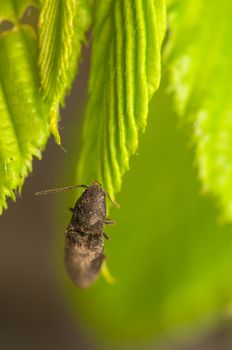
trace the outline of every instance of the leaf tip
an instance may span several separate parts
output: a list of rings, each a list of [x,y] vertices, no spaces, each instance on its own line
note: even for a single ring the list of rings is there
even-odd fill
[[[112,285],[114,285],[116,282],[115,278],[113,277],[107,265],[106,261],[104,261],[102,265],[101,272],[103,276],[108,283]]]
[[[57,144],[60,145],[61,145],[61,140],[58,128],[58,111],[55,105],[51,109],[49,114],[50,126],[51,133],[52,133],[55,139]]]

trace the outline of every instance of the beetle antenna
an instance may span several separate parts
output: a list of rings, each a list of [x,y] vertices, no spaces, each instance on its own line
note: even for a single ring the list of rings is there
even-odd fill
[[[86,185],[82,184],[83,185],[77,185],[60,188],[57,188],[51,189],[40,191],[35,193],[35,195],[45,195],[54,193],[58,192],[62,192],[67,191],[72,189],[81,188],[87,188],[90,186]]]

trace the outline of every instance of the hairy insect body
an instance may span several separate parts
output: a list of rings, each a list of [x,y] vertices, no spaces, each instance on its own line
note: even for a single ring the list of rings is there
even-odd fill
[[[71,220],[65,232],[65,241],[64,258],[66,269],[71,278],[76,285],[81,288],[87,288],[95,281],[99,274],[103,260],[105,259],[104,252],[104,237],[109,239],[103,231],[104,224],[113,224],[114,220],[106,219],[106,194],[117,207],[119,205],[111,199],[108,193],[104,191],[98,182],[95,182],[89,186],[83,185],[77,185],[60,188],[41,191],[36,193],[36,195],[45,195],[49,193],[61,192],[80,187],[85,187],[84,191],[77,201],[72,211],[73,212]]]
[[[103,227],[106,217],[106,193],[96,181],[86,189],[77,201],[73,209],[73,214],[69,225],[66,230],[64,259],[66,268],[71,278],[76,285],[81,288],[87,288],[97,279],[104,257],[104,250]]]
[[[103,227],[106,215],[106,194],[98,183],[94,183],[84,191],[80,198],[77,201],[73,210],[73,215],[69,226],[73,227],[77,232],[88,234],[101,234],[103,230]]]
[[[102,236],[88,235],[80,234],[74,231],[68,231],[66,234],[64,256],[65,263],[66,269],[70,277],[75,284],[80,288],[87,288],[95,281],[98,276],[102,263],[105,257],[104,254],[104,242]]]

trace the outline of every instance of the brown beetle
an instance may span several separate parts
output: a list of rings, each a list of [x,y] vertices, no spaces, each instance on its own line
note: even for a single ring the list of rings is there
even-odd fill
[[[107,235],[103,231],[104,224],[114,224],[112,220],[106,219],[106,195],[110,198],[107,192],[106,193],[98,182],[95,182],[89,186],[86,185],[72,186],[59,189],[48,190],[36,193],[37,195],[63,191],[79,187],[84,187],[85,189],[81,196],[77,200],[73,209],[71,209],[73,213],[70,223],[65,232],[65,237],[64,260],[67,272],[74,283],[80,288],[89,288],[99,275],[102,263],[105,259],[104,250],[104,237],[108,239]]]

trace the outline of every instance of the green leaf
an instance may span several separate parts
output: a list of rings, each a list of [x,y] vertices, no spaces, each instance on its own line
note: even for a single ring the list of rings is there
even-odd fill
[[[196,155],[196,161],[199,171],[199,175],[205,191],[213,193],[223,211],[222,215],[225,220],[232,220],[232,110],[232,89],[231,85],[232,67],[232,49],[230,43],[232,35],[231,17],[232,9],[232,2],[228,0],[220,2],[220,7],[216,0],[211,1],[210,5],[206,2],[199,0],[182,0],[175,3],[170,14],[170,40],[167,52],[167,61],[170,73],[170,90],[174,92],[175,101],[179,112],[185,120],[192,123]]]
[[[35,35],[32,29],[25,27],[20,27],[20,29],[12,31],[1,33],[0,38],[0,140],[0,212],[7,207],[6,200],[7,195],[14,199],[14,190],[21,187],[27,174],[32,168],[32,157],[35,156],[39,158],[48,136],[47,113],[39,93],[39,84],[37,66],[37,48]]]
[[[89,88],[89,98],[85,120],[83,142],[83,151],[78,167],[78,182],[90,183],[95,179],[101,182],[104,188],[114,197],[121,187],[122,176],[129,167],[129,159],[131,155],[138,151],[138,130],[144,131],[147,123],[148,105],[150,98],[158,88],[160,80],[160,56],[161,46],[165,31],[165,1],[143,0],[132,0],[124,1],[102,0],[95,3],[94,10],[92,61]]]
[[[74,29],[73,39],[72,46],[73,44],[72,50],[72,54],[70,58],[70,64],[69,69],[67,72],[68,77],[67,78],[67,89],[66,93],[68,93],[71,88],[72,83],[77,73],[78,67],[78,63],[81,55],[82,43],[86,43],[86,38],[85,34],[90,26],[91,22],[91,17],[90,8],[89,8],[86,0],[76,0],[76,14],[74,18],[74,25],[73,23]]]
[[[59,1],[53,0],[45,0],[42,4],[39,26],[39,35],[40,43],[39,62],[43,97],[49,107],[49,113],[51,130],[55,137],[58,143],[61,143],[57,126],[59,116],[58,109],[59,104],[64,102],[65,95],[69,89],[76,73],[76,69],[81,50],[81,43],[84,39],[84,34],[90,23],[89,10],[84,0],[74,1],[76,0],[63,0]]]
[[[17,23],[29,5],[37,5],[39,1],[35,0],[4,0],[0,1],[0,22],[4,20],[8,20]]]

